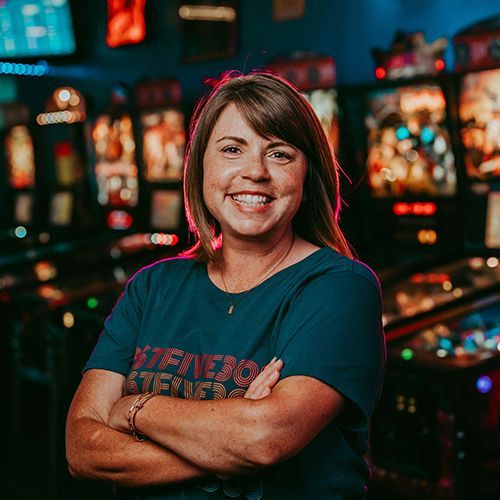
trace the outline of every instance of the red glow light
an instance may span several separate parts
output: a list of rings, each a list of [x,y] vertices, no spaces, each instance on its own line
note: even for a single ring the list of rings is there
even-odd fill
[[[393,204],[393,213],[398,216],[404,216],[408,215],[429,217],[433,215],[437,212],[437,204],[434,202],[398,202]]]
[[[387,73],[384,67],[377,67],[375,71],[375,75],[377,79],[384,79]]]
[[[416,273],[410,277],[411,283],[417,284],[424,283],[437,284],[441,284],[445,282],[451,280],[450,275],[445,273]]]
[[[114,210],[109,213],[107,217],[107,221],[108,227],[112,229],[123,230],[129,229],[133,223],[133,219],[132,215],[124,211],[118,210]]]
[[[437,59],[436,61],[435,59],[434,65],[437,71],[443,71],[445,68],[445,63],[443,59]]]
[[[144,15],[145,5],[145,0],[107,0],[107,7],[108,13],[106,42],[108,46],[113,48],[123,45],[140,43],[145,38],[146,32],[146,27]]]

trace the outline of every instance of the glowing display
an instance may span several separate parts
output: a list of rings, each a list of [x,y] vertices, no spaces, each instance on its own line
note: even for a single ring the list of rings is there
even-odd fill
[[[500,176],[500,69],[468,74],[464,77],[460,96],[459,113],[462,124],[461,135],[463,144],[465,148],[465,162],[467,173],[471,178],[487,180]]]
[[[107,0],[107,13],[108,17],[106,42],[109,47],[117,47],[123,45],[133,44],[141,42],[145,38],[146,32],[146,26],[144,16],[144,11],[146,0]]]
[[[311,105],[321,121],[333,147],[334,151],[338,151],[339,139],[338,110],[337,97],[337,91],[334,89],[319,89],[307,92],[303,92],[303,94]]]
[[[368,154],[366,163],[370,188],[376,197],[422,196],[453,196],[456,191],[456,169],[448,132],[445,125],[446,111],[446,103],[440,87],[433,85],[402,87],[386,90],[371,94],[368,101],[370,112],[365,121],[368,132]]]
[[[488,197],[485,236],[485,245],[490,248],[500,248],[500,192],[491,192]]]
[[[145,169],[145,176],[147,180],[151,182],[169,180],[180,180],[182,175],[182,171],[186,137],[184,126],[184,115],[179,111],[172,109],[166,109],[168,110],[146,113],[141,116],[141,121],[143,128],[143,158]]]
[[[163,190],[159,191],[155,191],[152,195],[151,206],[151,226],[156,229],[176,229],[179,225],[182,206],[182,197],[180,191],[168,190]]]
[[[50,209],[50,216],[49,216],[51,224],[57,226],[66,226],[70,225],[72,219],[74,198],[72,192],[58,192],[52,197]]]
[[[74,186],[83,176],[83,171],[78,153],[74,149],[72,143],[68,142],[61,142],[56,144],[54,150],[55,156],[56,176],[58,185],[63,186]]]
[[[98,188],[98,201],[101,205],[118,206],[136,206],[138,201],[138,173],[135,158],[135,144],[130,116],[126,115],[114,118],[109,115],[103,115],[97,119],[92,132],[95,156],[95,172]]]
[[[29,225],[32,221],[33,215],[34,198],[32,193],[21,192],[17,195],[15,199],[14,212],[14,218],[16,223]]]
[[[130,228],[133,223],[133,219],[132,215],[124,211],[120,210],[113,210],[108,214],[107,221],[108,227],[112,229],[119,230],[125,230]]]
[[[35,184],[35,172],[34,149],[31,135],[27,127],[23,125],[19,125],[11,128],[6,137],[5,142],[8,176],[10,184],[13,188],[18,189],[32,188]]]
[[[71,54],[75,49],[75,45],[69,0],[5,0],[0,3],[0,57],[14,58],[25,57],[34,57]]]

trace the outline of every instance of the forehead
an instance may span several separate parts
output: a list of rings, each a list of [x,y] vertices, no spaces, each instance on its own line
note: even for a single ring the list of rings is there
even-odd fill
[[[211,135],[211,139],[217,138],[222,135],[235,135],[244,134],[249,135],[256,133],[247,121],[234,103],[229,103],[222,111],[214,125]]]

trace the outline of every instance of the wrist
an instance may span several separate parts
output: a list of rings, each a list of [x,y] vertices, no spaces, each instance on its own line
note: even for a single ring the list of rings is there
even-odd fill
[[[138,441],[145,441],[148,437],[137,429],[136,422],[137,414],[141,411],[146,403],[156,395],[155,393],[146,392],[141,394],[133,401],[132,405],[128,408],[127,418],[128,428],[131,435]]]

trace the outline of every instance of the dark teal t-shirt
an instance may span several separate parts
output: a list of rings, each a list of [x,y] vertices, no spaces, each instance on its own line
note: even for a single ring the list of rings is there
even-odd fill
[[[362,456],[367,450],[369,421],[379,396],[382,382],[385,350],[381,318],[382,309],[379,283],[372,271],[362,263],[347,258],[328,248],[322,248],[301,261],[275,274],[245,294],[233,294],[231,301],[237,305],[232,315],[227,314],[229,305],[227,295],[210,281],[205,264],[181,258],[160,261],[139,271],[127,284],[124,292],[106,321],[100,338],[85,369],[100,368],[126,375],[126,390],[130,393],[151,391],[176,397],[202,399],[241,397],[262,368],[276,355],[284,360],[281,378],[297,375],[311,376],[331,386],[347,398],[347,408],[307,446],[292,459],[263,471],[227,481],[211,478],[187,484],[141,490],[137,498],[160,499],[195,499],[222,498],[273,499],[338,498],[363,496],[370,471]]]

